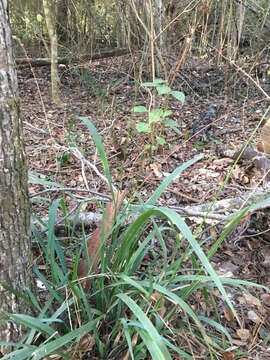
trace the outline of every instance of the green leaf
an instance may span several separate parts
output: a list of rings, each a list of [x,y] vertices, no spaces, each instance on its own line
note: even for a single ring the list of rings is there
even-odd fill
[[[136,126],[136,130],[139,132],[147,133],[151,133],[150,132],[149,124],[143,122],[139,122]]]
[[[184,93],[183,93],[179,91],[171,91],[171,93],[169,93],[183,104],[185,100],[185,96]]]
[[[171,91],[170,87],[166,85],[162,85],[160,86],[161,85],[157,86],[156,87],[158,94],[158,95],[169,94]]]
[[[172,111],[171,110],[168,110],[164,111],[162,116],[165,117],[166,117],[172,114]]]
[[[164,145],[166,143],[165,139],[159,136],[156,136],[156,140],[159,145]]]
[[[141,112],[139,113],[147,112],[147,110],[145,106],[136,106],[132,108],[132,112]]]
[[[172,128],[175,127],[179,127],[178,121],[177,123],[176,121],[169,119],[167,119],[163,121],[164,125],[168,126]]]
[[[155,83],[151,82],[146,82],[142,83],[143,86],[148,87],[154,87],[157,85]]]
[[[158,200],[162,193],[167,187],[180,173],[193,164],[198,161],[202,158],[202,156],[198,156],[198,157],[192,159],[188,161],[181,165],[172,172],[169,176],[165,178],[159,186],[154,192],[151,197],[147,200],[146,204],[149,205],[154,205],[157,200]]]
[[[51,336],[54,334],[57,334],[53,328],[48,325],[43,323],[40,319],[35,318],[28,315],[18,314],[8,314],[9,318],[16,322],[26,326],[27,327],[31,329],[33,329],[43,334],[47,334]]]
[[[114,199],[114,193],[112,184],[111,179],[108,162],[104,147],[102,143],[101,139],[96,129],[92,123],[88,118],[84,117],[79,118],[83,121],[90,131],[98,151],[102,164],[106,178],[109,184],[110,190],[113,197]]]
[[[148,338],[145,342],[148,349],[153,356],[153,353],[158,354],[158,356],[152,358],[155,359],[170,360],[171,358],[170,354],[161,337],[156,329],[152,323],[146,315],[142,310],[130,297],[125,294],[118,294],[117,296],[131,309],[133,313],[139,320],[143,326],[145,332],[144,333]],[[146,340],[146,339],[143,335],[143,340]]]
[[[163,79],[157,78],[153,81],[155,82],[146,82],[142,83],[143,86],[150,87],[156,87],[163,84],[165,81]]]
[[[58,183],[46,180],[47,176],[46,178],[43,174],[37,173],[35,173],[31,171],[29,171],[28,176],[28,182],[32,184],[40,184],[44,186],[44,187],[48,186],[49,187],[62,187],[62,185],[58,184]]]
[[[37,360],[46,358],[49,355],[54,353],[59,349],[68,343],[70,343],[73,339],[78,338],[83,335],[88,333],[93,330],[96,326],[97,322],[99,321],[101,317],[99,317],[92,321],[91,321],[77,329],[72,331],[65,335],[59,338],[44,345],[39,346],[37,350],[33,353],[33,360]]]
[[[161,84],[165,82],[166,81],[160,78],[156,78],[154,81],[155,84]]]
[[[30,358],[32,354],[37,348],[36,346],[32,346],[28,345],[27,346],[23,345],[24,346],[23,349],[15,350],[10,353],[6,354],[5,356],[1,357],[1,360],[6,360],[10,359],[15,360],[21,360],[28,359]],[[19,344],[15,344],[11,343],[4,343],[0,342],[0,345],[7,346],[19,346]]]
[[[154,122],[158,122],[159,121],[161,116],[163,116],[163,110],[161,109],[153,109],[149,114],[149,122],[150,124]]]

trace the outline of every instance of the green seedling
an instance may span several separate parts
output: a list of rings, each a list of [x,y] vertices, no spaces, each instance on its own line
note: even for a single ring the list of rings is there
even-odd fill
[[[147,121],[142,121],[136,124],[136,130],[140,133],[149,134],[150,138],[150,144],[146,144],[146,149],[150,149],[151,152],[156,150],[158,146],[162,146],[167,143],[165,139],[162,135],[164,127],[169,127],[173,129],[177,134],[181,134],[178,123],[174,120],[167,118],[172,114],[171,110],[160,108],[150,108],[148,109],[144,106],[135,106],[132,110],[133,112],[142,113],[147,113]],[[155,79],[154,82],[146,82],[141,85],[148,87],[153,87],[156,91],[158,96],[162,96],[167,98],[170,94],[171,95],[178,100],[183,104],[185,99],[185,95],[179,91],[173,91],[170,87],[166,85],[164,79]]]

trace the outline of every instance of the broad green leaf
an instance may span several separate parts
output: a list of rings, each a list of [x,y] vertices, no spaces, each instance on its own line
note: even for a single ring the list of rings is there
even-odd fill
[[[170,119],[167,119],[162,122],[167,126],[169,126],[173,128],[174,127],[179,127],[179,126],[178,122]]]
[[[154,81],[155,86],[156,85],[162,84],[166,81],[160,78],[156,78]]]
[[[160,119],[160,118],[163,114],[163,110],[161,109],[153,109],[149,114],[149,122],[150,124],[154,122],[158,122]]]
[[[34,184],[40,184],[44,186],[53,187],[61,187],[63,186],[55,182],[47,180],[48,177],[44,176],[44,174],[35,173],[31,171],[29,171],[28,176],[28,182]]]
[[[169,94],[171,91],[170,87],[166,85],[162,85],[160,86],[156,86],[156,87],[158,94],[158,95]]]
[[[171,91],[171,93],[169,93],[183,104],[185,100],[185,96],[184,93],[183,93],[179,91]]]
[[[149,351],[151,355],[151,358],[157,360],[167,360],[166,354],[165,356],[162,351],[153,339],[148,333],[148,332],[143,329],[141,329],[140,326],[137,330],[144,343]]]
[[[166,117],[171,115],[172,114],[172,110],[165,110],[163,113],[163,117]]]
[[[150,133],[150,128],[148,123],[140,122],[136,125],[136,129],[138,132],[149,133]]]
[[[159,145],[164,145],[166,143],[165,139],[159,136],[156,136],[156,140]]]
[[[156,84],[152,82],[146,82],[142,83],[143,86],[148,87],[154,87],[158,84]]]
[[[136,106],[132,108],[132,111],[135,112],[141,112],[139,113],[147,112],[147,110],[145,106]]]
[[[134,358],[132,344],[131,338],[128,327],[129,324],[127,323],[126,319],[122,318],[119,320],[122,322],[124,333],[125,334],[128,345],[129,350],[130,354],[132,360],[134,360]]]
[[[142,83],[143,86],[148,87],[156,87],[163,84],[165,81],[162,79],[157,78],[153,81],[155,82],[146,82]]]
[[[140,293],[144,293],[148,298],[150,296],[149,292],[142,286],[141,285],[139,281],[136,281],[127,276],[127,275],[123,273],[119,275],[120,279],[121,279],[125,282],[134,287],[138,289]]]

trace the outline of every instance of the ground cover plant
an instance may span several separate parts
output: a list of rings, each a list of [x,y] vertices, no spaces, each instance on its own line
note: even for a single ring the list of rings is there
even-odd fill
[[[18,344],[18,330],[13,343],[0,343],[0,357],[23,359],[171,359],[268,360],[270,356],[270,306],[269,169],[270,137],[269,2],[236,2],[230,1],[182,2],[170,0],[156,1],[79,1],[61,0],[57,2],[13,0],[10,5],[14,52],[17,65],[24,136],[29,167],[29,190],[32,207],[31,227],[33,263],[27,269],[30,288],[12,289],[10,282],[18,279],[14,274],[24,272],[10,266],[10,279],[0,287],[0,295],[8,296],[12,305],[2,300],[5,309],[10,308],[9,314],[0,310],[0,334],[4,327],[14,331],[16,324],[23,323],[27,332]],[[20,298],[30,305],[33,311],[12,311]],[[7,260],[12,253],[9,240],[3,248]],[[16,240],[15,231],[5,231]]]
[[[98,250],[100,257],[100,271],[94,274],[91,269],[95,261],[94,257],[88,259],[88,272],[85,277],[91,280],[90,291],[84,292],[84,279],[77,279],[81,252],[86,250],[87,244],[94,236],[87,236],[82,228],[80,242],[74,247],[74,240],[77,236],[76,224],[79,218],[81,207],[76,211],[73,224],[69,223],[64,197],[54,200],[49,209],[49,219],[47,224],[40,220],[32,226],[34,247],[38,249],[39,259],[34,267],[34,271],[42,287],[38,296],[28,290],[28,297],[4,285],[10,291],[31,303],[37,315],[36,317],[22,314],[6,314],[11,322],[18,322],[26,326],[29,331],[19,344],[8,344],[16,349],[2,359],[87,358],[112,359],[121,357],[135,359],[149,358],[160,359],[184,358],[193,359],[193,351],[198,348],[205,358],[212,358],[242,355],[241,351],[232,350],[232,338],[227,328],[226,318],[220,316],[226,306],[231,317],[230,322],[236,321],[239,332],[246,330],[241,328],[241,320],[234,308],[232,295],[247,293],[254,287],[267,290],[264,286],[238,279],[218,276],[212,266],[210,261],[230,231],[240,222],[251,207],[246,207],[226,221],[226,226],[207,254],[203,251],[200,243],[195,238],[199,231],[192,231],[183,219],[173,210],[155,205],[170,183],[186,169],[196,163],[201,157],[196,157],[175,169],[173,173],[166,177],[149,198],[144,202],[137,193],[133,195],[138,199],[137,205],[124,204],[122,209],[115,216],[115,221],[106,229],[107,214],[103,207],[103,214],[100,224],[101,229]],[[100,138],[93,124],[86,118],[81,118],[91,132],[99,153],[114,202],[114,193],[106,154]],[[57,237],[55,225],[58,218],[58,209],[66,219],[64,230],[67,236],[64,240]],[[169,254],[167,249],[168,237],[174,244],[173,252]],[[196,304],[198,293],[201,294],[200,306],[204,303],[204,312]],[[55,183],[46,182],[47,186],[55,187]],[[160,248],[158,254],[154,251],[156,247]],[[114,205],[110,211],[114,211]]]

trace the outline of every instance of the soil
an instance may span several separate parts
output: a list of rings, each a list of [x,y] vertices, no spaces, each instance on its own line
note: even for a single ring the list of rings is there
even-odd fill
[[[50,96],[50,70],[46,67],[36,68],[33,73],[27,68],[19,68],[18,75],[23,122],[29,169],[39,180],[39,184],[30,180],[29,191],[34,200],[38,198],[35,194],[45,189],[45,181],[67,188],[86,189],[86,181],[89,188],[99,194],[110,194],[107,184],[91,169],[82,167],[82,162],[71,153],[69,146],[78,147],[85,158],[93,164],[103,173],[102,167],[90,132],[80,117],[87,117],[96,128],[102,140],[109,163],[112,181],[117,188],[126,189],[130,197],[136,190],[143,199],[147,199],[167,175],[180,165],[201,154],[201,159],[183,172],[177,180],[169,186],[158,201],[158,205],[173,207],[208,203],[212,201],[231,168],[233,163],[232,159],[220,156],[217,150],[220,145],[228,149],[237,150],[248,140],[267,108],[267,103],[257,88],[232,72],[227,76],[228,82],[224,84],[224,68],[215,65],[206,59],[197,64],[195,60],[178,73],[171,89],[184,92],[186,96],[184,104],[169,96],[168,107],[173,113],[168,117],[177,123],[177,132],[169,127],[159,130],[166,142],[151,154],[145,147],[152,142],[148,134],[137,133],[136,124],[145,119],[142,113],[131,114],[134,105],[149,105],[149,92],[141,87],[136,94],[136,84],[133,74],[133,65],[128,58],[118,59],[108,59],[74,67],[60,66],[60,105],[55,105]],[[269,209],[265,208],[244,219],[222,244],[211,261],[217,273],[246,280],[269,287],[270,256]],[[240,291],[234,298],[234,304],[241,318],[243,329],[240,329],[225,307],[223,317],[234,339],[236,347],[240,347],[246,354],[242,359],[270,359],[269,333],[270,329],[270,297],[264,289],[250,289],[253,295],[248,296]],[[232,198],[251,191],[258,186],[267,187],[267,183],[261,182],[263,175],[249,163],[238,163],[217,199]],[[220,225],[207,225],[200,240],[208,238],[203,251],[208,251],[222,230]],[[66,198],[68,211],[75,207],[78,199],[95,198],[94,194],[72,191]],[[43,217],[47,215],[48,203],[36,200],[33,204],[33,214]],[[204,130],[202,125],[210,105],[214,106],[215,116],[209,127]],[[87,201],[82,208],[86,212],[100,212],[96,201]],[[63,194],[55,190],[42,196],[52,201]],[[255,149],[259,137],[257,132],[251,140],[251,144]],[[233,349],[223,358],[233,360]],[[197,224],[191,219],[185,219],[192,228]],[[202,131],[198,134],[193,134],[194,127]],[[157,97],[157,103],[161,103],[161,98]],[[268,335],[268,341],[262,342]]]

